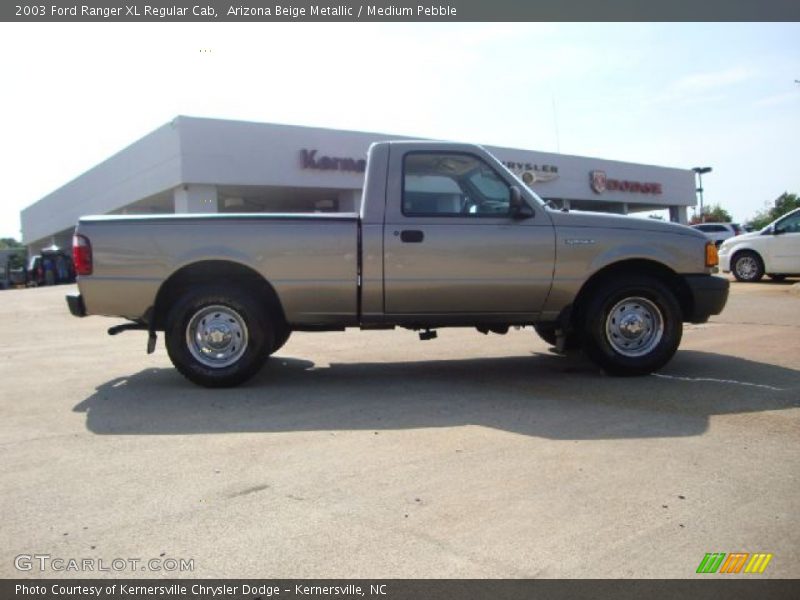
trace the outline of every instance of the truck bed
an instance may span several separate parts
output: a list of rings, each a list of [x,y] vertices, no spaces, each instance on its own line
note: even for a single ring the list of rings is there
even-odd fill
[[[84,217],[80,221],[78,229],[92,240],[95,269],[93,275],[80,281],[88,313],[139,319],[144,316],[162,283],[182,267],[199,261],[232,261],[257,272],[270,282],[285,303],[287,322],[310,326],[357,321],[358,236],[359,218],[355,213],[309,214],[252,214],[105,216]]]

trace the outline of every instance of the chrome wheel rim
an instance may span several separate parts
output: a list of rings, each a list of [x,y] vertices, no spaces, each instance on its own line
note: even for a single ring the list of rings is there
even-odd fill
[[[246,351],[248,343],[248,330],[243,318],[234,310],[229,307],[218,305],[212,305],[203,308],[193,315],[186,328],[186,343],[191,354],[199,363],[212,368],[223,368],[234,364]]]
[[[617,302],[609,312],[605,323],[606,338],[614,351],[626,357],[639,357],[647,354],[653,350],[662,339],[664,331],[664,320],[661,312],[657,305],[647,298],[639,297],[630,297]]]
[[[758,267],[757,263],[754,257],[747,255],[736,260],[736,274],[743,279],[750,279],[754,278],[756,273],[757,273]]]

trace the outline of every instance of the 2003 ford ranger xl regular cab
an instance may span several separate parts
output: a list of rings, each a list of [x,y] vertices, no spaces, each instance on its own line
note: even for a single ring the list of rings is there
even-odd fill
[[[402,327],[420,330],[421,339],[434,338],[436,327],[475,326],[480,332],[506,333],[511,326],[533,326],[541,337],[561,350],[579,348],[611,375],[642,375],[661,368],[675,354],[681,339],[683,322],[702,322],[723,309],[728,294],[728,280],[712,275],[718,260],[715,247],[701,232],[676,224],[620,216],[554,211],[482,147],[464,144],[404,141],[375,143],[370,149],[360,214],[238,214],[131,216],[96,216],[80,218],[72,244],[80,294],[68,296],[69,309],[76,317],[91,314],[126,317],[130,322],[108,330],[141,329],[149,331],[148,352],[153,352],[157,331],[164,331],[168,353],[175,367],[189,380],[208,387],[235,386],[255,375],[267,358],[286,342],[292,331],[327,331],[355,327],[374,329]]]

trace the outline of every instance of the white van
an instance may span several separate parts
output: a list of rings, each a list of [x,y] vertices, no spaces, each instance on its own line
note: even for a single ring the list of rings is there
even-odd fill
[[[790,275],[800,275],[800,207],[781,217],[760,231],[732,237],[724,241],[719,249],[720,270],[724,272],[732,272],[737,280],[747,282],[759,281],[766,273],[771,279],[779,281]]]

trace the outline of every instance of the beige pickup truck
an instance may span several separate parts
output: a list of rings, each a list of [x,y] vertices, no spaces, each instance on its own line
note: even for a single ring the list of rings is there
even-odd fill
[[[511,326],[531,326],[559,351],[581,348],[601,368],[613,375],[639,375],[659,369],[675,354],[681,339],[683,322],[702,322],[725,307],[729,282],[712,274],[718,261],[715,247],[703,234],[681,225],[620,216],[553,210],[483,148],[460,143],[380,142],[370,147],[361,214],[233,214],[84,217],[77,224],[73,250],[80,294],[67,297],[71,314],[120,316],[132,321],[109,329],[110,334],[137,328],[148,332],[148,351],[152,353],[158,332],[163,330],[169,355],[176,368],[192,382],[211,387],[236,386],[254,375],[269,356],[285,344],[292,331],[408,328],[420,331],[420,339],[432,339],[440,327],[473,327],[483,333],[505,334]]]

